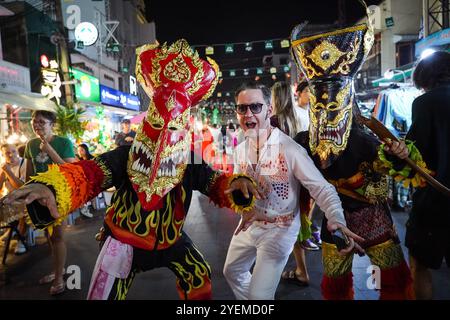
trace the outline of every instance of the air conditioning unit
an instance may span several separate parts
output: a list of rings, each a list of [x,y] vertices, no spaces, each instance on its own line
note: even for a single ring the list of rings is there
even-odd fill
[[[382,28],[381,9],[380,7],[375,5],[372,5],[368,7],[369,14],[369,18],[371,21],[374,28],[375,29],[381,30]]]

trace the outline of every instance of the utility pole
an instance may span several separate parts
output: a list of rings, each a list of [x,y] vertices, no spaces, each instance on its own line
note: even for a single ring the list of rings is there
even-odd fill
[[[57,43],[60,54],[60,66],[62,71],[64,87],[66,105],[71,105],[74,101],[72,86],[70,82],[70,78],[69,67],[70,63],[68,51],[67,46],[66,36],[62,11],[61,4],[61,0],[56,0],[58,1],[54,1],[56,17],[59,29],[59,34],[57,38]]]
[[[442,29],[446,29],[449,28],[450,25],[449,20],[449,8],[450,10],[449,4],[449,0],[442,0],[442,25],[443,23]]]
[[[429,8],[429,4],[428,0],[422,0],[423,10],[423,16],[422,14],[423,23],[424,35],[423,33],[424,38],[428,36],[429,34],[429,13],[428,15]]]

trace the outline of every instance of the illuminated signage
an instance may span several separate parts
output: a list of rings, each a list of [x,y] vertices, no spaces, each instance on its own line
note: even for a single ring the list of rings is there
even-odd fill
[[[75,93],[78,100],[96,102],[100,102],[100,93],[99,80],[96,78],[88,74],[83,72],[76,69],[71,69],[70,71],[73,78],[78,80],[75,86]]]
[[[84,44],[84,46],[88,46],[92,45],[97,41],[98,37],[98,31],[96,27],[96,26],[89,22],[83,22],[79,24],[76,26],[74,34],[75,34],[75,39],[78,41],[82,41]]]
[[[61,86],[61,81],[59,73],[59,66],[56,60],[49,60],[47,56],[42,55],[40,61],[41,59],[41,69],[42,81],[43,83],[41,87],[41,94],[51,100],[51,99],[55,98],[58,105],[60,104],[60,99],[62,95],[60,88]]]
[[[118,107],[136,111],[139,111],[140,102],[137,96],[122,92],[118,90],[101,85],[100,84],[101,96],[101,103],[105,104]]]

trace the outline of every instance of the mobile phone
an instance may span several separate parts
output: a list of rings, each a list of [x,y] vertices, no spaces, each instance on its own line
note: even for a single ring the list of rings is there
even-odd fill
[[[42,206],[37,200],[27,205],[27,211],[32,222],[35,227],[39,229],[43,229],[48,226],[52,224],[55,220],[51,215],[49,210],[46,206]]]
[[[246,207],[250,205],[252,201],[253,195],[251,192],[248,192],[249,196],[249,198],[245,198],[244,194],[239,190],[235,190],[232,192],[232,196],[235,203],[240,206]]]
[[[341,229],[336,229],[332,234],[332,238],[337,247],[338,251],[340,251],[348,247],[350,243],[350,242],[347,236],[343,233]]]

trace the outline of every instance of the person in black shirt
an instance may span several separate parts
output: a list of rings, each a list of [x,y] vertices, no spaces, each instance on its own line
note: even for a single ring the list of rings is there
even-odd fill
[[[420,61],[413,74],[413,79],[416,87],[426,92],[414,100],[412,107],[412,124],[406,138],[414,142],[421,153],[425,162],[434,173],[434,177],[445,186],[450,186],[450,53],[439,51]],[[450,268],[450,198],[443,195],[428,185],[423,188],[419,188],[413,195],[413,203],[407,226],[405,243],[409,250],[411,268],[414,281],[415,294],[417,299],[432,299],[432,281],[430,269],[440,269],[444,256],[447,264]]]
[[[130,120],[126,119],[123,119],[121,123],[122,128],[122,132],[116,135],[115,140],[116,147],[117,146],[131,145],[134,140],[136,133],[135,131],[131,130],[131,125]]]

